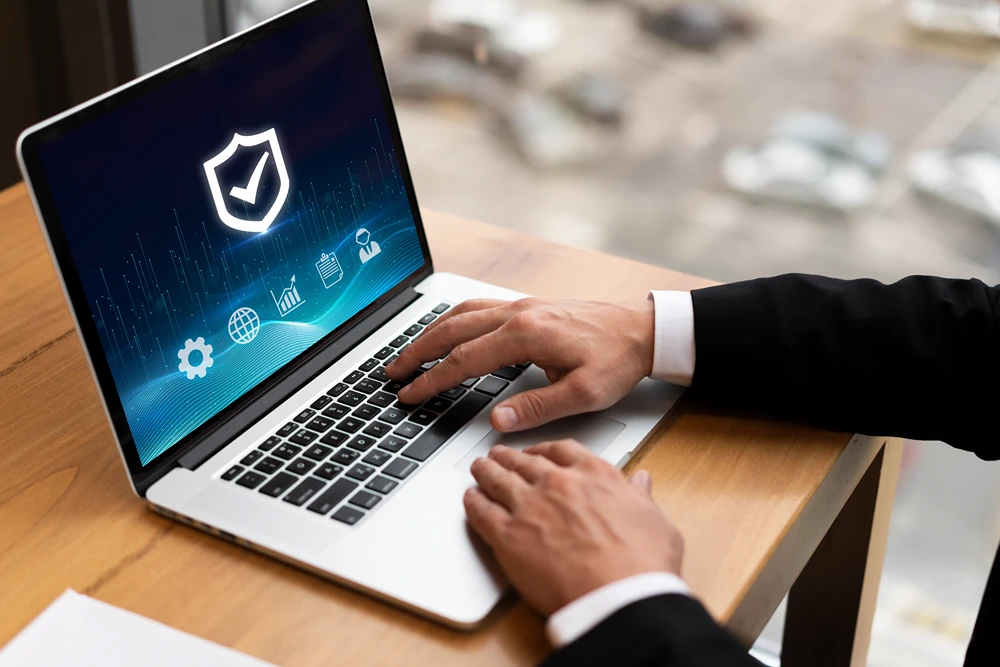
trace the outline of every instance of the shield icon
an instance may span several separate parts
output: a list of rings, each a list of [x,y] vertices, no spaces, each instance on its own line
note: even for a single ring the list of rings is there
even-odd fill
[[[278,140],[276,130],[272,128],[262,133],[250,136],[245,136],[235,133],[232,140],[224,150],[204,163],[204,167],[210,189],[220,220],[229,227],[243,232],[258,233],[265,232],[277,217],[288,196],[289,188],[289,178]],[[234,186],[228,195],[252,204],[255,203],[259,182],[269,154],[273,157],[279,179],[279,192],[274,202],[261,220],[245,220],[232,215],[227,208],[218,176],[217,169],[235,155],[240,147],[250,148],[268,143],[269,149],[260,160],[246,187]]]

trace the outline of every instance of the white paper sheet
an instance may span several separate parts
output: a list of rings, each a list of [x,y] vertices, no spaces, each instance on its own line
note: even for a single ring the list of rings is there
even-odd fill
[[[160,623],[75,592],[67,590],[0,651],[0,667],[274,667],[272,665],[203,639],[179,631]]]

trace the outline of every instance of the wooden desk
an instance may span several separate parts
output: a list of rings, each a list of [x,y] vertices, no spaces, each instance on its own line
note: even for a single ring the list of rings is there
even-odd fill
[[[501,605],[483,631],[467,634],[452,631],[153,514],[131,492],[24,187],[18,185],[0,194],[0,514],[0,645],[5,643],[68,587],[285,667],[320,665],[526,665],[535,663],[548,649],[541,620],[519,601]],[[710,610],[740,638],[751,643],[792,585],[784,665],[863,665],[901,450],[899,442],[824,432],[800,426],[724,415],[687,403],[633,463],[653,472],[655,500],[677,521],[687,538],[685,577]],[[425,220],[437,267],[540,296],[610,299],[643,297],[650,288],[691,289],[707,281],[605,255],[567,248],[486,225],[428,212]]]

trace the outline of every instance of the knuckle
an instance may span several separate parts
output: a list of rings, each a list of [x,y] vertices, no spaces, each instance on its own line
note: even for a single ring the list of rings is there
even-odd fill
[[[517,331],[524,332],[530,331],[536,327],[537,323],[537,317],[534,313],[527,311],[522,311],[513,316],[510,320],[509,323],[512,328]]]
[[[471,353],[472,352],[468,344],[461,344],[453,349],[447,358],[447,362],[451,365],[456,367],[460,367],[464,365],[469,361]]]
[[[525,413],[530,418],[543,419],[547,416],[549,409],[544,399],[535,392],[528,392],[521,395],[521,403]]]
[[[516,301],[515,304],[520,310],[529,310],[537,307],[542,304],[542,300],[536,297],[525,297]]]

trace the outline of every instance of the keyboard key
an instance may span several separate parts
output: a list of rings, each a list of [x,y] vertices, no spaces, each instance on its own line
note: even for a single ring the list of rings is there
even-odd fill
[[[368,378],[376,382],[381,383],[387,382],[389,378],[385,373],[384,368],[379,368],[369,373]]]
[[[467,392],[460,387],[456,387],[440,393],[439,397],[452,401],[457,400],[463,396]],[[430,406],[425,406],[431,409]]]
[[[375,443],[377,439],[364,435],[359,435],[352,439],[347,446],[357,451],[364,452],[371,448]]]
[[[404,331],[404,335],[411,337],[415,336],[424,328],[417,324],[414,324]]]
[[[488,376],[478,383],[475,389],[477,392],[481,392],[490,396],[496,396],[506,388],[509,384],[509,383],[496,377]]]
[[[409,339],[406,335],[400,335],[395,338],[389,345],[394,348],[398,348],[406,345]]]
[[[326,392],[329,396],[335,397],[339,396],[344,393],[344,391],[348,389],[349,385],[343,382],[339,382]]]
[[[321,410],[331,403],[333,400],[331,397],[324,395],[317,398],[310,406],[312,408],[316,410]]]
[[[475,377],[477,378],[470,378],[461,383],[460,387],[467,389],[474,387],[476,383],[478,383],[481,378]]]
[[[304,423],[313,417],[317,413],[313,410],[308,408],[298,414],[293,420],[300,423]]]
[[[328,430],[333,426],[333,420],[321,416],[317,416],[305,425],[306,428],[317,432],[318,433],[323,433]]]
[[[532,365],[531,362],[525,362],[521,363],[515,364],[516,367],[520,369],[524,370],[528,368]]]
[[[396,409],[409,413],[416,410],[421,406],[418,404],[406,404],[398,401],[392,406]]]
[[[366,373],[378,367],[380,364],[379,360],[375,359],[370,359],[360,366],[358,370],[362,372]]]
[[[305,446],[310,445],[319,436],[312,431],[305,429],[301,429],[287,439],[296,445]]]
[[[363,481],[375,473],[375,469],[367,465],[360,463],[355,465],[346,473],[348,477]]]
[[[365,425],[365,421],[352,417],[347,417],[340,422],[337,426],[337,429],[349,433],[355,433]]]
[[[309,500],[327,484],[323,481],[315,478],[306,478],[287,495],[283,500],[296,506],[301,506]]]
[[[438,417],[437,413],[422,409],[419,409],[412,414],[409,418],[410,421],[423,426],[428,425]]]
[[[322,461],[333,452],[333,448],[319,444],[315,444],[310,449],[305,452],[304,456],[317,461]]]
[[[264,494],[275,498],[279,497],[294,485],[298,480],[296,476],[283,472],[275,476],[263,486],[259,491]]]
[[[383,368],[388,366],[398,358],[398,355],[393,355],[383,360],[382,364]]]
[[[384,347],[374,354],[375,359],[383,360],[395,353],[394,348],[386,346],[388,347]]]
[[[407,416],[406,412],[397,408],[388,408],[379,416],[379,420],[386,422],[393,425],[397,424],[404,420]]]
[[[334,431],[327,434],[320,439],[320,442],[331,446],[336,447],[340,445],[348,439],[348,435]]]
[[[267,478],[263,475],[252,471],[248,471],[236,481],[236,484],[252,490]]]
[[[280,437],[285,437],[296,431],[298,429],[298,425],[292,422],[288,422],[275,434]]]
[[[296,446],[285,443],[279,446],[272,452],[274,456],[283,459],[287,461],[290,460],[299,454],[302,450],[301,448]]]
[[[358,491],[348,502],[353,505],[369,510],[371,509],[380,502],[381,498],[380,496],[364,491]]]
[[[419,320],[418,319],[418,324],[426,326],[432,323],[432,322],[438,318],[433,313],[429,313],[423,317]]]
[[[398,486],[398,482],[382,476],[377,476],[367,484],[365,488],[384,494],[388,494]]]
[[[389,436],[379,444],[379,448],[394,453],[399,452],[402,448],[408,444],[408,442],[401,438],[393,436]]]
[[[344,378],[344,382],[352,385],[363,378],[365,375],[365,373],[361,371],[352,371],[348,376]]]
[[[348,414],[349,410],[347,406],[337,404],[329,407],[322,412],[323,416],[336,420],[338,420]]]
[[[348,506],[344,506],[336,511],[332,516],[332,518],[349,525],[355,525],[360,519],[364,517],[364,513]]]
[[[338,402],[351,407],[355,407],[365,401],[366,395],[353,391],[348,391],[338,399]]]
[[[380,410],[374,406],[365,404],[359,407],[352,413],[353,417],[367,421],[375,418],[379,414]]]
[[[409,377],[404,380],[407,383],[411,383],[417,379],[421,375],[425,372],[419,368],[413,372]]]
[[[400,458],[396,458],[384,468],[382,472],[386,475],[402,480],[409,476],[417,467],[417,463]]]
[[[273,457],[268,457],[256,464],[255,469],[268,475],[272,474],[282,467],[285,463],[281,460]]]
[[[241,464],[245,466],[249,466],[264,456],[263,452],[256,450],[252,450],[243,457],[240,461]]]
[[[413,438],[419,434],[422,429],[417,425],[410,423],[402,423],[394,431],[395,434],[408,439]]]
[[[328,513],[340,502],[359,486],[357,483],[344,479],[335,482],[325,491],[311,504],[306,508],[323,516]]]
[[[434,397],[423,404],[423,408],[430,411],[440,413],[445,411],[452,406],[452,401],[439,397]]]
[[[263,451],[268,451],[272,449],[281,442],[281,438],[276,436],[272,436],[260,444],[258,448]]]
[[[368,400],[369,403],[382,408],[389,406],[396,400],[393,395],[380,390]]]
[[[377,439],[389,433],[391,429],[390,425],[380,422],[372,422],[361,432],[365,434]]]
[[[299,458],[286,466],[286,470],[299,475],[303,475],[308,473],[316,466],[316,462],[303,458]]]
[[[318,468],[314,474],[318,477],[328,480],[331,480],[343,471],[344,468],[338,465],[330,463],[324,463]]]
[[[355,389],[366,394],[372,394],[380,389],[381,383],[369,379],[365,379],[355,384]]]
[[[402,452],[402,455],[420,461],[426,460],[485,407],[491,400],[487,395],[472,392],[458,402],[424,433]]]
[[[401,381],[390,381],[382,387],[382,390],[387,393],[395,395],[398,394],[399,390],[406,386],[409,383]]]
[[[450,305],[446,303],[441,303],[432,310],[432,313],[439,315],[447,311],[450,307]]]
[[[344,448],[335,453],[330,460],[338,464],[347,465],[351,464],[360,456],[359,453],[350,449]]]
[[[220,477],[225,481],[231,481],[237,477],[242,471],[243,473],[244,468],[238,465],[234,465]]]
[[[420,366],[420,370],[425,372],[430,370],[436,366],[439,362],[439,360],[432,360],[425,363]]]
[[[365,463],[377,467],[381,466],[391,458],[391,455],[387,452],[376,449],[367,454],[362,460]]]
[[[523,371],[515,366],[507,366],[499,369],[493,372],[493,375],[509,381],[516,379],[520,376]]]

